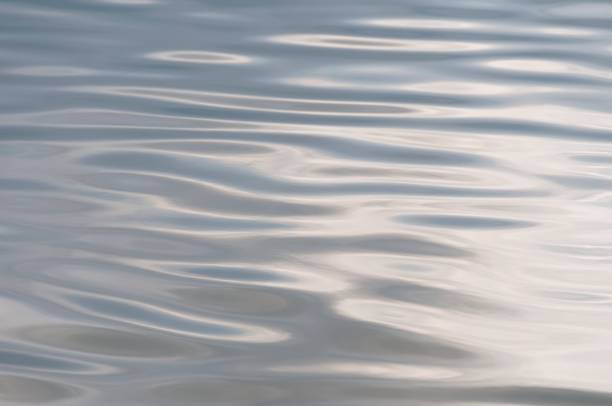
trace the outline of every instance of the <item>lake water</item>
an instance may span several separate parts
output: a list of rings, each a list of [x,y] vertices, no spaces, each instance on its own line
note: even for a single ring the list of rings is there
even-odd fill
[[[612,4],[609,0],[306,0],[1,0],[0,5],[0,267],[0,401],[1,405],[238,406],[610,406],[612,399]]]

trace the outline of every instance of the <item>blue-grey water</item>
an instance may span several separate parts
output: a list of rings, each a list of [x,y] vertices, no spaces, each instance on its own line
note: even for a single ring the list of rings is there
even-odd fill
[[[612,406],[612,2],[608,0],[1,0],[0,7],[0,405],[235,406]]]

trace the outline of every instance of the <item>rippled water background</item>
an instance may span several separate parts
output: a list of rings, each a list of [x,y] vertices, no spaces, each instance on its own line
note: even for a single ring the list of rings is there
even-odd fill
[[[472,0],[310,0],[306,1],[192,0],[3,0],[0,4],[0,267],[1,273],[0,404],[56,403],[60,405],[331,405],[335,406],[612,405],[612,1]]]

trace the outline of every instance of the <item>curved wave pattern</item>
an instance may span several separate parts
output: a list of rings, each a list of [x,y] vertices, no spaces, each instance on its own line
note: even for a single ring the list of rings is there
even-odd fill
[[[612,213],[612,4],[607,0],[468,1],[417,0],[269,2],[200,0],[4,0],[0,5],[2,67],[0,73],[0,264],[3,283],[0,292],[0,402],[4,404],[113,405],[322,405],[492,405],[611,405]]]

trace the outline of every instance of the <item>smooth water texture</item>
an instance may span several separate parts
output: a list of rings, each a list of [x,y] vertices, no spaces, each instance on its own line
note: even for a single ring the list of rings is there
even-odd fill
[[[609,0],[265,0],[1,0],[0,5],[0,313],[0,405],[235,406],[610,406],[612,399],[612,4]]]

